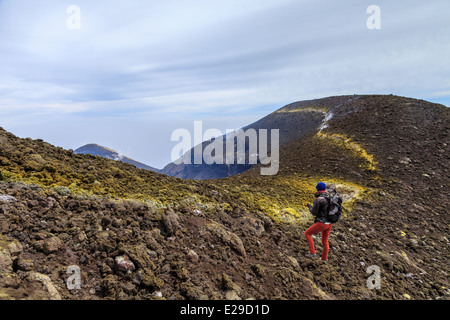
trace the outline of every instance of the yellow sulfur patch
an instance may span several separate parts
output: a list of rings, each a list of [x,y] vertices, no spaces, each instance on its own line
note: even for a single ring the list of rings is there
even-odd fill
[[[283,108],[275,112],[276,113],[290,113],[307,112],[317,112],[325,114],[328,111],[324,108],[319,108],[309,107],[305,107],[307,108],[287,109]]]
[[[370,154],[360,145],[356,143],[349,138],[343,135],[337,134],[326,134],[321,131],[317,133],[318,137],[327,141],[338,145],[353,153],[362,159],[366,162],[365,168],[372,171],[376,170],[377,163],[374,156]]]
[[[249,209],[255,209],[264,213],[271,217],[277,223],[296,223],[302,225],[310,223],[314,219],[307,206],[308,203],[312,204],[315,199],[314,195],[316,182],[324,179],[317,177],[305,177],[293,175],[291,176],[279,176],[275,178],[267,178],[264,183],[262,189],[260,180],[256,185],[247,185],[248,190],[254,189],[254,192],[242,191],[239,195],[240,200],[246,203]],[[343,217],[351,211],[356,201],[364,196],[366,192],[365,188],[354,183],[346,181],[340,181],[328,179],[323,181],[328,185],[336,188],[343,199]]]

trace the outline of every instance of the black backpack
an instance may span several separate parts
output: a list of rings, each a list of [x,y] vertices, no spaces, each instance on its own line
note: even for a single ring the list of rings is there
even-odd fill
[[[336,193],[336,194],[327,198],[328,200],[328,209],[327,220],[332,223],[334,223],[338,222],[341,216],[342,212],[342,200],[340,196]]]

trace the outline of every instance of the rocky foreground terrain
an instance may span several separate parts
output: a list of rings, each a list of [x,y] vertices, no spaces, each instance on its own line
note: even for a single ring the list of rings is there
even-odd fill
[[[42,140],[22,139],[0,129],[0,299],[289,299],[449,299],[449,183],[449,112],[447,108],[423,101],[392,96],[354,96],[331,98],[290,105],[278,111],[284,114],[299,112],[304,114],[322,112],[323,119],[332,110],[334,117],[310,133],[287,140],[281,147],[279,175],[261,178],[257,167],[234,177],[206,181],[183,180],[136,168],[131,165],[88,155],[76,155],[72,151],[54,147]],[[331,230],[329,263],[304,257],[307,247],[303,233],[313,221],[304,205],[313,201],[314,185],[321,180],[336,188],[344,197],[344,216]],[[372,269],[376,265],[380,271],[379,289],[367,285]],[[74,266],[80,273],[80,287],[73,287]],[[318,252],[322,249],[318,234],[315,238]]]

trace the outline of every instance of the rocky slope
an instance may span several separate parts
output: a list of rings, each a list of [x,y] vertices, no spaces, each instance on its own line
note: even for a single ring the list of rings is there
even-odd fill
[[[449,299],[449,230],[447,206],[450,202],[448,189],[449,173],[448,148],[450,115],[447,108],[423,101],[392,96],[346,96],[294,104],[279,111],[304,114],[315,108],[326,108],[316,129],[300,137],[286,140],[280,152],[280,170],[278,175],[261,177],[257,166],[239,175],[211,181],[181,180],[145,170],[123,163],[88,155],[78,155],[40,141],[19,138],[0,129],[0,297],[4,299],[277,299]],[[302,232],[313,222],[304,205],[313,201],[314,185],[321,179],[344,195],[344,217],[333,227],[330,239],[330,256],[327,264],[304,257],[308,248]],[[379,266],[381,276],[380,289],[370,289],[367,285],[369,266]],[[81,289],[71,289],[67,284],[72,274],[67,272],[70,266],[77,266],[81,273]],[[319,235],[315,237],[319,253],[321,248]]]

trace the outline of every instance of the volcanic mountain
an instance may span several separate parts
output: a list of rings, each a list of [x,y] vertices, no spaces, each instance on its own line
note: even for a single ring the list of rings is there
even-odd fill
[[[129,164],[87,154],[76,154],[40,140],[21,139],[0,128],[0,299],[286,299],[449,299],[449,224],[447,207],[450,202],[449,185],[449,138],[450,110],[444,106],[420,100],[389,95],[357,95],[335,97],[291,103],[248,127],[280,130],[279,169],[276,175],[261,176],[261,163],[241,170],[226,172],[225,177],[211,180],[182,179],[139,168]],[[304,257],[308,249],[303,233],[314,221],[306,206],[314,200],[315,184],[321,180],[344,198],[343,217],[331,229],[329,263]],[[193,173],[201,179],[217,174],[215,169],[202,169]],[[72,268],[79,270],[79,287],[74,288]],[[374,277],[373,270],[378,270],[378,287],[369,286]],[[318,234],[314,240],[319,253],[322,245]],[[187,178],[194,170],[182,167]]]
[[[316,105],[314,101],[307,101],[294,103],[272,113],[258,121],[243,128],[242,131],[254,130],[259,134],[259,129],[265,129],[269,131],[273,129],[280,130],[279,135],[279,142],[281,146],[285,146],[292,141],[298,140],[318,130],[325,117],[324,107],[317,107],[320,103],[318,99]],[[249,143],[246,143],[242,155],[238,155],[238,151],[234,151],[234,163],[226,164],[224,152],[224,159],[221,164],[208,164],[204,163],[198,164],[194,164],[194,148],[188,152],[190,155],[190,160],[189,164],[181,163],[179,164],[171,163],[165,166],[161,171],[162,173],[179,178],[200,180],[205,179],[216,179],[235,175],[254,167],[249,163],[250,153]],[[230,137],[224,135],[222,138],[225,150],[227,141]],[[206,140],[202,145],[201,149],[204,150],[211,142]],[[237,160],[241,157],[246,159],[244,164],[237,164]],[[303,112],[294,112],[288,111],[296,106]],[[345,96],[342,100],[348,100]],[[186,158],[186,155],[182,157]]]
[[[87,144],[75,150],[74,149],[74,153],[79,154],[90,154],[96,156],[100,156],[106,158],[131,164],[141,169],[149,170],[157,172],[160,170],[152,167],[119,154],[118,152],[109,148],[101,146],[97,144]]]
[[[359,104],[365,99],[361,100],[362,96],[352,95],[354,96],[343,96],[297,102],[285,106],[261,119],[254,123],[242,128],[243,131],[254,130],[258,134],[260,129],[272,130],[279,129],[279,141],[280,147],[285,153],[290,152],[289,159],[293,157],[293,161],[301,164],[302,152],[292,152],[288,145],[300,142],[309,141],[308,138],[315,135],[329,126],[329,122],[335,117],[340,120],[345,117],[352,121],[351,119],[354,115],[350,106],[358,105],[358,109],[362,108]],[[200,164],[194,164],[194,148],[187,153],[190,154],[189,164],[183,162],[179,164],[171,163],[162,169],[161,172],[175,177],[187,179],[216,179],[231,176],[245,171],[253,167],[249,162],[250,155],[249,143],[247,143],[243,151],[243,155],[238,155],[236,149],[234,153],[234,159],[241,157],[245,158],[245,164],[237,164],[237,161],[230,164],[226,164],[225,157],[221,164],[207,164],[204,162]],[[203,150],[213,142],[210,141],[204,141],[201,148]],[[229,137],[223,136],[224,149]],[[282,162],[286,162],[286,153],[282,159],[280,165],[283,166]],[[185,159],[186,155],[181,158]]]

